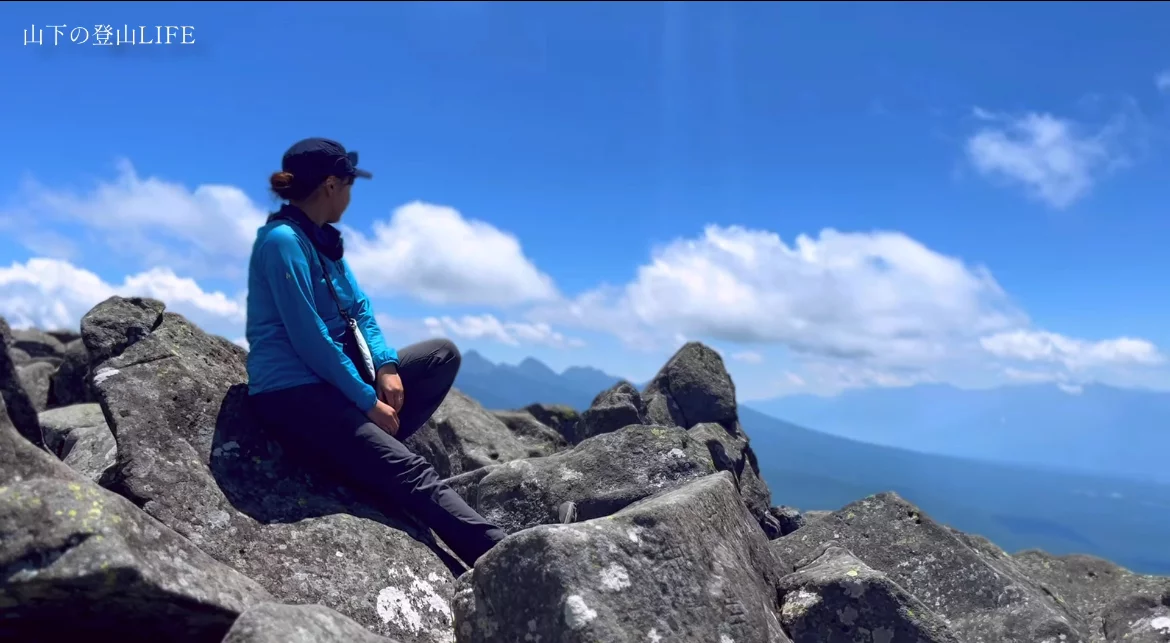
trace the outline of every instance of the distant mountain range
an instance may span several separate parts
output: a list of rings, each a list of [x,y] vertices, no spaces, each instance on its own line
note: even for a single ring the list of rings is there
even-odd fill
[[[1170,486],[1119,478],[1031,468],[877,445],[809,429],[741,405],[740,420],[752,439],[763,476],[772,489],[774,504],[787,504],[804,509],[835,509],[874,492],[895,490],[937,518],[960,529],[984,535],[1009,551],[1035,547],[1058,553],[1082,552],[1106,557],[1139,572],[1170,574],[1170,557],[1164,546],[1170,539]],[[586,409],[598,393],[620,380],[594,368],[576,367],[559,374],[538,360],[529,358],[517,365],[494,364],[474,351],[466,352],[456,385],[486,407],[496,409],[520,408],[534,402],[565,404],[579,410]],[[918,426],[937,421],[939,426],[954,427],[947,414],[949,408],[973,418],[976,414],[940,387],[940,398],[924,398],[920,403],[931,411],[918,414]],[[812,409],[826,412],[814,400],[798,400],[797,416]],[[1029,438],[1016,434],[1014,444],[1029,444]],[[946,442],[924,440],[924,444],[936,447]],[[992,437],[971,443],[989,445]],[[856,419],[874,420],[858,412]],[[1064,400],[1077,399],[1060,392]],[[794,397],[775,402],[787,404]]]
[[[1068,469],[1108,475],[1170,481],[1170,394],[1089,384],[1071,393],[1054,385],[1011,386],[982,390],[966,390],[944,385],[920,385],[915,387],[853,390],[832,398],[803,395],[750,403],[754,409],[839,436],[918,451],[1038,467]]]
[[[522,407],[535,402],[567,405],[578,410],[585,410],[599,393],[621,380],[591,367],[572,367],[559,374],[543,363],[533,358],[528,358],[516,365],[494,364],[475,351],[469,351],[464,354],[456,386],[489,409],[509,409]]]

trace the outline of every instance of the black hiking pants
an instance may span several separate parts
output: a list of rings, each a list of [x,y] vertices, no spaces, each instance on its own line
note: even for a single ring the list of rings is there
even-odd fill
[[[250,402],[269,432],[310,466],[322,467],[331,475],[371,497],[379,510],[405,509],[434,531],[467,566],[473,566],[478,558],[506,536],[503,531],[483,518],[443,481],[424,458],[410,451],[402,442],[426,423],[451,389],[462,359],[456,347],[446,339],[432,339],[400,349],[398,372],[403,382],[404,402],[399,414],[400,426],[396,437],[388,434],[368,419],[364,413],[331,384],[315,384],[253,395]]]

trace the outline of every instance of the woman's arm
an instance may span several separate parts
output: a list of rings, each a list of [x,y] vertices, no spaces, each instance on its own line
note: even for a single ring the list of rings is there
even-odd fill
[[[315,307],[310,267],[308,262],[309,250],[296,233],[286,229],[278,229],[272,231],[260,249],[262,266],[280,316],[289,334],[292,345],[300,358],[320,377],[340,390],[364,412],[373,408],[378,400],[373,387],[362,380],[352,361],[334,341]]]
[[[346,275],[353,289],[355,300],[351,314],[361,329],[368,345],[374,364],[375,372],[380,371],[384,365],[391,364],[398,366],[398,356],[396,350],[387,344],[376,320],[370,300],[361,289],[355,277],[350,270],[347,263],[342,262]]]

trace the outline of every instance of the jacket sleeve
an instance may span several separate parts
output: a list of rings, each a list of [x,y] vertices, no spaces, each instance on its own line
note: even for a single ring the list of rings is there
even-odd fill
[[[309,368],[325,381],[336,387],[364,412],[376,406],[377,398],[374,388],[362,380],[352,361],[331,337],[327,327],[317,311],[314,299],[308,253],[303,241],[294,233],[282,233],[274,231],[260,249],[262,266],[277,309],[296,353]]]
[[[374,315],[371,303],[358,284],[347,263],[343,261],[347,278],[352,286],[355,300],[350,314],[358,324],[369,347],[374,364],[375,372],[387,364],[398,364],[398,356],[396,350],[387,344]]]

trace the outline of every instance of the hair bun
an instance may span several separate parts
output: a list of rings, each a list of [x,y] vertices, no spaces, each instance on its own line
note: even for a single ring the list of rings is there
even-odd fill
[[[270,177],[270,187],[275,190],[281,190],[289,188],[293,184],[294,178],[294,174],[284,171],[283,171],[273,173]]]

